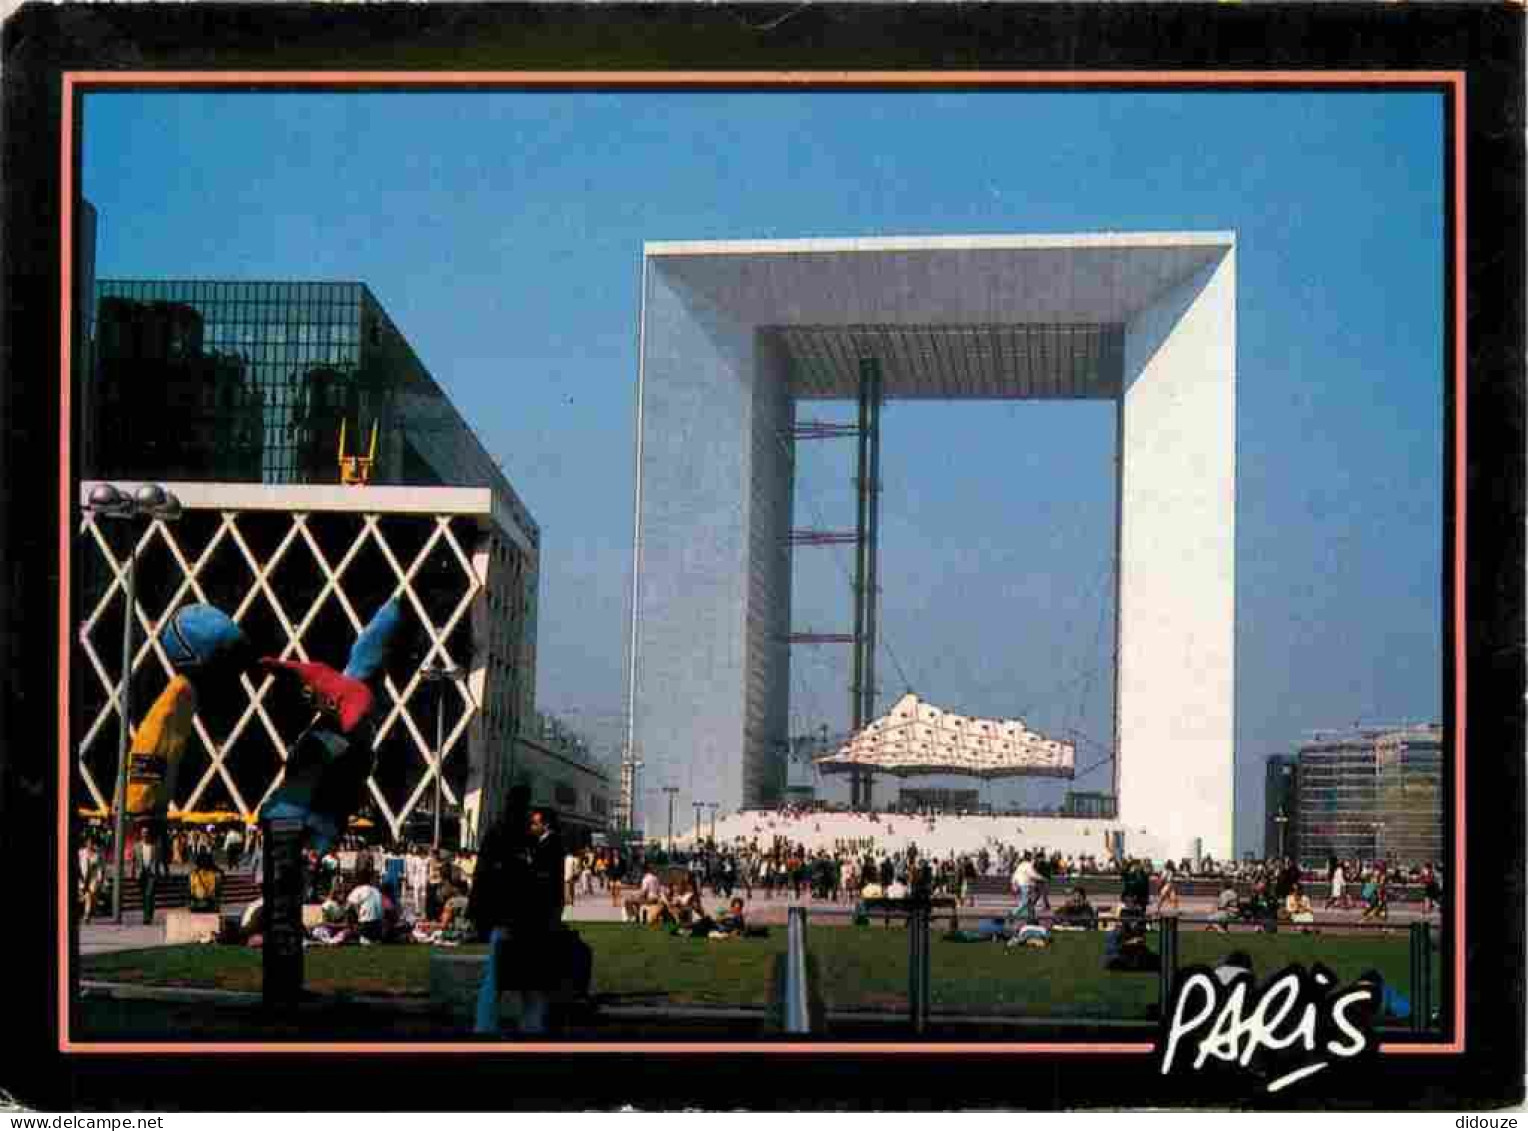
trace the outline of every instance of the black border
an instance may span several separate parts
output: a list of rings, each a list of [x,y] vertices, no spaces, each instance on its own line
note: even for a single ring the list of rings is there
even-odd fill
[[[913,1055],[888,1057],[734,1056],[735,1076],[691,1055],[581,1053],[560,1057],[408,1056],[410,1071],[432,1085],[400,1097],[394,1056],[61,1056],[57,1051],[55,938],[41,923],[55,914],[56,653],[58,418],[59,168],[61,76],[65,70],[598,70],[1221,70],[1418,69],[1467,73],[1466,201],[1468,232],[1467,639],[1469,992],[1465,1055],[1383,1058],[1378,1075],[1287,1096],[1287,1106],[1476,1108],[1523,1099],[1524,500],[1524,15],[1519,9],[1471,4],[1150,5],[724,6],[646,5],[104,6],[32,4],[4,25],[4,377],[0,390],[0,493],[4,500],[0,563],[7,673],[0,705],[0,857],[10,863],[11,952],[8,1013],[37,1040],[4,1060],[0,1084],[24,1104],[47,1109],[215,1110],[234,1105],[324,1109],[678,1107],[881,1109],[1150,1106],[1232,1101],[1160,1083],[1152,1057]],[[1446,428],[1446,499],[1453,501],[1453,428]],[[1454,528],[1448,518],[1444,564],[1451,575]],[[1453,601],[1445,600],[1445,640],[1453,639]]]

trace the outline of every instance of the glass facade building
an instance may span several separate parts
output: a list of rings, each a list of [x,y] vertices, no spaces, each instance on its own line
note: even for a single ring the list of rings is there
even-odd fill
[[[1300,747],[1297,770],[1299,860],[1305,865],[1323,866],[1331,855],[1346,859],[1388,859],[1408,864],[1444,859],[1443,775],[1444,759],[1442,728],[1437,725],[1386,729],[1369,729],[1319,736]]]
[[[488,486],[503,496],[517,523],[535,530],[524,506],[368,287],[358,282],[98,281],[93,313],[94,373],[81,477],[306,485],[337,483],[340,423],[349,422],[348,451],[363,449],[374,423],[379,434],[373,485]]]

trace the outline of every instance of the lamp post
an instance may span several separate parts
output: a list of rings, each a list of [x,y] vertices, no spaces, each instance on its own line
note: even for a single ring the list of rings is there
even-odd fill
[[[679,791],[678,787],[664,785],[663,790],[668,796],[668,826],[667,853],[671,858],[673,853],[673,835],[674,799]]]
[[[707,803],[699,801],[692,801],[692,806],[695,811],[695,845],[698,851],[701,835],[701,822],[700,813]]]
[[[121,676],[117,694],[119,713],[119,736],[116,780],[114,796],[113,885],[113,921],[120,926],[124,918],[122,905],[125,844],[125,819],[130,731],[133,625],[136,615],[136,574],[137,539],[132,536],[124,572],[124,616]],[[149,483],[138,486],[131,494],[115,485],[102,483],[92,489],[84,506],[93,519],[134,519],[142,517],[153,521],[172,522],[181,516],[181,505],[177,497],[160,485]]]
[[[1371,827],[1374,834],[1375,853],[1377,862],[1383,863],[1385,859],[1383,844],[1383,838],[1385,826],[1385,821],[1377,821],[1372,823]]]
[[[1285,828],[1289,820],[1282,806],[1274,819],[1278,827],[1279,839],[1279,848],[1278,855],[1281,860],[1285,857]]]
[[[426,682],[436,685],[437,712],[436,745],[435,756],[432,851],[440,850],[444,735],[443,722],[443,705],[446,682],[464,678],[464,669],[448,666],[437,657],[431,663],[420,669],[420,675]]]
[[[719,803],[711,802],[707,802],[707,807],[710,811],[710,838],[714,845],[716,834],[716,813],[719,808]]]

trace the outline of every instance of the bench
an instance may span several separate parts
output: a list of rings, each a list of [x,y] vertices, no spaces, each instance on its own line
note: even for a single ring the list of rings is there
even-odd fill
[[[883,917],[885,926],[889,928],[891,917],[909,918],[920,904],[910,899],[869,898],[860,900],[859,908],[867,915],[879,915]],[[928,906],[930,919],[941,917],[945,912],[949,914],[951,930],[959,930],[959,900],[953,897],[935,897],[925,901],[924,906]]]

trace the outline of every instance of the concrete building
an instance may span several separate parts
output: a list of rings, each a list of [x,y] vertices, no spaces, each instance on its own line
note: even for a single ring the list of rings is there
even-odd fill
[[[1229,857],[1232,843],[1236,362],[1235,239],[1228,233],[899,238],[648,244],[644,252],[639,372],[636,528],[628,677],[629,746],[644,762],[638,825],[661,827],[667,785],[731,809],[774,803],[785,792],[790,651],[793,426],[800,401],[863,399],[865,362],[875,367],[883,400],[1095,398],[1117,406],[1117,474],[1118,519],[1115,780],[1122,828],[1159,839],[1171,855]]]
[[[610,769],[601,762],[585,742],[555,719],[538,714],[529,728],[523,728],[516,742],[513,764],[502,768],[510,782],[529,787],[532,805],[553,807],[561,818],[563,840],[568,847],[585,847],[612,831],[616,813],[615,785]]]
[[[1408,864],[1444,859],[1443,730],[1438,724],[1363,728],[1319,733],[1301,747],[1298,756],[1298,851],[1302,865],[1323,866],[1331,856],[1362,860],[1389,859]]]

